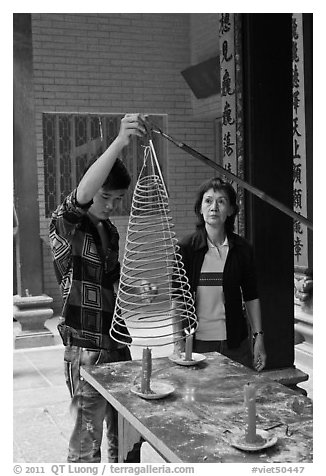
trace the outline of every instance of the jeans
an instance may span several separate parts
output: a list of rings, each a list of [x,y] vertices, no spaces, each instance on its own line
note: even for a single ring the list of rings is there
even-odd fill
[[[252,361],[253,360],[252,353],[250,346],[249,339],[245,339],[241,342],[239,347],[230,349],[227,344],[227,340],[219,341],[205,341],[195,340],[194,347],[194,351],[199,353],[212,352],[216,351],[227,357],[240,363],[250,368],[253,366]]]
[[[106,422],[106,435],[108,442],[108,461],[113,463],[118,461],[118,426],[117,422],[118,418],[116,410],[109,404],[105,398],[80,376],[80,366],[85,365],[93,365],[112,362],[131,360],[130,352],[127,346],[113,351],[86,349],[75,346],[66,346],[64,356],[65,378],[71,397],[71,411],[75,421],[74,428],[69,443],[68,462],[89,462],[96,463],[101,462],[101,446],[103,430],[103,423]]]

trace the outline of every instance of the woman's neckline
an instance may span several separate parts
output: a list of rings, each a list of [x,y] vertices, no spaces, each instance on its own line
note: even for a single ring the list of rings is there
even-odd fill
[[[223,239],[220,243],[215,244],[209,237],[207,233],[207,240],[210,245],[215,248],[217,248],[221,246],[225,243],[226,238],[226,234]]]

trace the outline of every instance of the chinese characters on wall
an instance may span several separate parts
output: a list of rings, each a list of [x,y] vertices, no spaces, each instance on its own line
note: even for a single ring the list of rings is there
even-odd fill
[[[241,49],[241,14],[219,13],[219,20],[220,67],[221,85],[222,136],[222,155],[224,168],[241,178],[244,178],[243,159],[243,129],[242,106],[242,88]],[[237,232],[241,235],[244,235],[244,208],[243,203],[244,197],[244,193],[242,188],[233,183],[239,198],[240,211],[235,224]]]
[[[241,14],[219,13],[219,22],[220,65],[221,79],[222,153],[224,168],[241,178],[244,178],[243,118],[242,87]],[[305,123],[304,82],[303,34],[302,19],[302,14],[292,14],[292,34],[293,56],[292,60],[293,104],[293,209],[297,213],[307,217],[306,168]],[[299,267],[307,268],[308,264],[307,241],[307,228],[298,221],[294,221],[294,264]],[[242,188],[233,183],[239,197],[240,211],[236,225],[238,233],[244,234],[244,197]]]
[[[292,130],[293,136],[293,209],[297,213],[307,217],[306,171],[305,125],[304,80],[303,36],[302,14],[296,13],[292,15],[292,76],[293,98],[293,126]],[[307,243],[307,228],[298,221],[294,221],[294,265],[306,268],[308,266]]]

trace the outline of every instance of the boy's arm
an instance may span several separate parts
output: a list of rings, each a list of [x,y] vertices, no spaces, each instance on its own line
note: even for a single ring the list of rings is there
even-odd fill
[[[126,114],[121,121],[120,130],[118,136],[98,159],[94,163],[85,174],[78,185],[77,192],[77,200],[79,204],[86,204],[90,202],[101,187],[112,168],[115,161],[124,147],[128,145],[130,140],[130,136],[135,135],[141,137],[146,131],[142,123],[146,119],[140,114]]]
[[[76,202],[76,189],[66,197],[63,202],[52,214],[52,215],[49,227],[49,242],[52,254],[56,274],[58,282],[60,283],[63,277],[67,272],[70,264],[71,256],[71,244],[76,228],[81,221],[86,211],[79,208]]]

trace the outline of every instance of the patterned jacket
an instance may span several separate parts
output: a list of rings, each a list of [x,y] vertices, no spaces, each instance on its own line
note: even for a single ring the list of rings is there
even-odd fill
[[[120,271],[120,264],[118,260],[119,250],[119,235],[115,226],[108,219],[102,222],[108,236],[109,247],[103,251],[100,236],[95,226],[88,216],[87,211],[92,202],[82,207],[76,201],[76,188],[52,214],[49,233],[50,243],[57,280],[60,285],[63,301],[62,315],[64,319],[65,328],[74,336],[85,340],[79,346],[94,348],[114,348],[118,346],[109,335],[110,328],[114,310],[115,298],[113,283],[119,279]],[[68,343],[75,344],[70,339]]]

